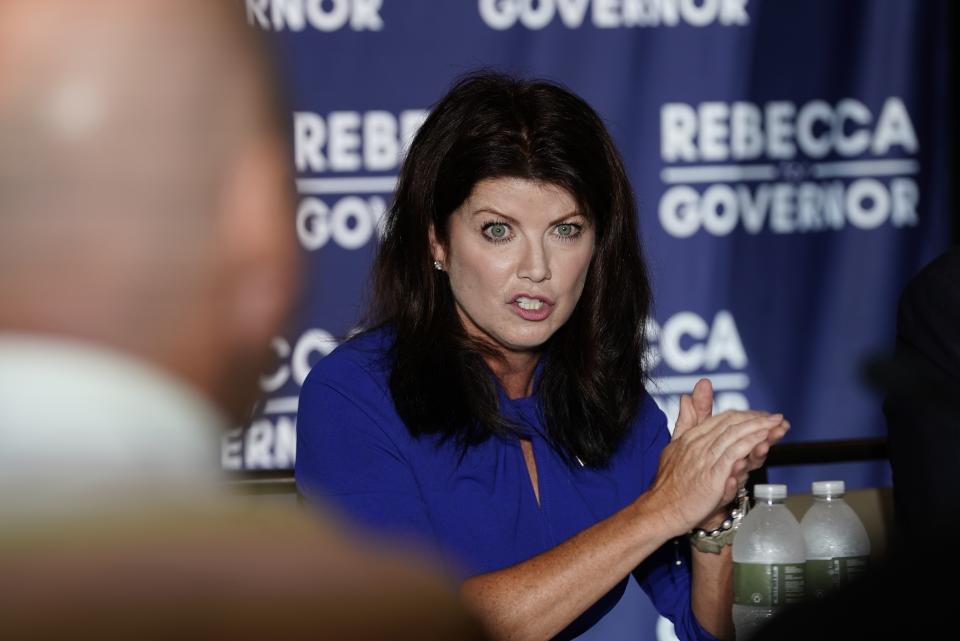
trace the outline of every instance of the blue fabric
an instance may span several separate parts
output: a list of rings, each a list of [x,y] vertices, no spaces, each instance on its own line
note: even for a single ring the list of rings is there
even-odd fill
[[[388,388],[389,368],[385,355],[390,340],[387,332],[371,332],[350,340],[315,365],[304,384],[299,404],[296,474],[299,490],[310,499],[339,507],[349,518],[379,533],[412,538],[434,547],[464,577],[495,571],[523,561],[552,548],[631,503],[653,482],[661,451],[670,439],[665,416],[649,396],[644,398],[635,423],[607,469],[598,470],[567,464],[548,443],[535,396],[512,400],[502,396],[502,412],[516,422],[532,443],[539,477],[540,505],[536,501],[518,438],[493,437],[463,453],[451,442],[412,437],[395,411]],[[690,608],[690,569],[686,545],[670,541],[632,573],[659,611],[674,622],[680,639],[713,639],[696,622]],[[626,588],[627,577],[555,638],[572,639],[591,627],[617,603]]]

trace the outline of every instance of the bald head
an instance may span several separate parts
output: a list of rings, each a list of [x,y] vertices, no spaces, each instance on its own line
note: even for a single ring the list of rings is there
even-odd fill
[[[8,197],[72,196],[85,205],[102,196],[99,187],[111,187],[108,204],[122,203],[124,197],[133,195],[138,202],[157,202],[165,182],[175,182],[191,195],[203,192],[222,169],[222,164],[255,130],[275,125],[269,119],[275,115],[256,42],[227,2],[93,0],[80,3],[63,0],[11,0],[0,4],[0,126],[5,143],[0,154],[0,177],[11,190]],[[34,179],[54,189],[36,190]],[[8,204],[25,206],[30,203],[13,201]]]
[[[285,314],[291,293],[294,251],[288,169],[279,112],[259,42],[243,21],[242,6],[234,2],[182,0],[6,0],[0,4],[0,234],[0,330],[51,332],[113,345],[173,370],[225,405],[225,369],[249,371]]]

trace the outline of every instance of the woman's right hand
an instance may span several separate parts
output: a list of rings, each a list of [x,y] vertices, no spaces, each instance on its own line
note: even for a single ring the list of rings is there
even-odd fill
[[[687,395],[681,397],[679,416],[671,441],[661,454],[658,471],[653,483],[642,499],[658,511],[676,536],[697,527],[718,525],[708,521],[716,513],[721,521],[724,508],[734,497],[746,476],[747,458],[756,447],[770,439],[778,440],[789,426],[782,415],[758,411],[726,411],[715,416],[709,416],[709,408],[712,403],[712,390],[707,381],[701,380],[695,389],[693,398]]]

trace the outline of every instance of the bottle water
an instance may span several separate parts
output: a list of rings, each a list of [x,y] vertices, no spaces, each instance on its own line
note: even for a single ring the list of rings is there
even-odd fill
[[[834,589],[855,579],[865,572],[869,563],[870,541],[862,522],[844,499],[845,485],[843,481],[819,481],[812,484],[814,503],[802,518],[801,527],[807,548],[806,578],[805,576],[807,599],[820,599]]]
[[[773,615],[788,605],[801,602],[804,596],[806,550],[800,525],[784,504],[787,494],[787,486],[780,484],[760,485],[754,487],[755,507],[744,517],[735,537],[732,550],[734,566],[734,594],[733,617],[737,641],[748,639]]]

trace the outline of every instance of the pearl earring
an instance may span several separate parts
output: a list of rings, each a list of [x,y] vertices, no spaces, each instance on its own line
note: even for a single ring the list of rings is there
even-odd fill
[[[439,260],[435,260],[433,263],[434,268],[439,271],[443,271],[443,267]]]

